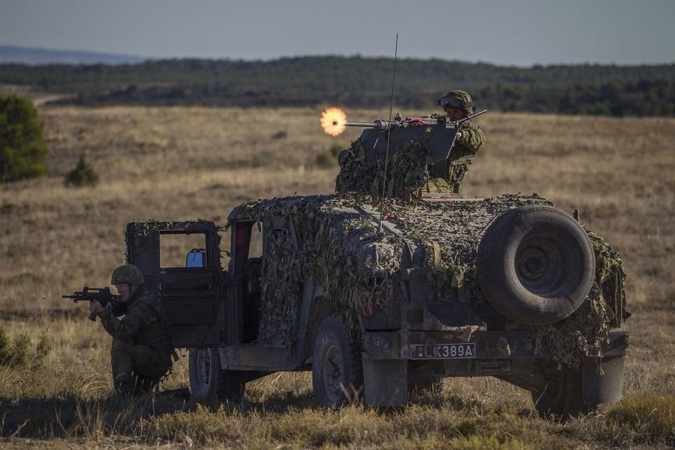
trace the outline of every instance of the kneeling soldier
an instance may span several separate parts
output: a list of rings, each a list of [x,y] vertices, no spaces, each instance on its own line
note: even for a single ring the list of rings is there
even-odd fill
[[[104,308],[98,301],[91,302],[90,311],[100,317],[104,328],[113,338],[111,353],[111,363],[114,387],[117,392],[128,394],[135,394],[152,391],[172,367],[172,350],[169,323],[165,312],[158,297],[143,288],[144,277],[135,265],[127,264],[118,267],[113,271],[111,282],[117,289],[119,296],[118,302],[110,302]]]

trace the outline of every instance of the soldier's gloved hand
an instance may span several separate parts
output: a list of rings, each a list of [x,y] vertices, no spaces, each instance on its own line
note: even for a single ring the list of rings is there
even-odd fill
[[[97,301],[94,301],[90,302],[90,310],[91,314],[95,315],[99,315],[102,310],[103,310],[103,306]]]

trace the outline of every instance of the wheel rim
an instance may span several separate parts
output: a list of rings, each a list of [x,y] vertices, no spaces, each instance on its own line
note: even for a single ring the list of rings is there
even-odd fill
[[[520,245],[516,254],[515,267],[519,281],[529,291],[544,297],[554,296],[555,292],[564,284],[569,272],[567,265],[568,258],[564,251],[560,248],[552,238],[535,234],[526,237]]]
[[[331,345],[326,351],[322,366],[323,382],[327,396],[334,403],[339,403],[343,396],[343,388],[344,382],[343,371],[341,361],[341,356],[338,348]]]
[[[211,362],[210,351],[206,350],[200,349],[197,354],[197,379],[200,387],[208,387],[210,383],[211,367]]]

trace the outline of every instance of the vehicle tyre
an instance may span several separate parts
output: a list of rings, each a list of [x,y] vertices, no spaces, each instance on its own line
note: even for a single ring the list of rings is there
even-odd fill
[[[583,400],[582,379],[582,373],[581,369],[574,369],[564,366],[562,368],[558,368],[547,370],[542,374],[546,382],[543,389],[531,391],[532,398],[536,409],[541,417],[555,417],[563,420],[593,411],[598,405],[585,403]]]
[[[335,407],[354,401],[361,395],[363,386],[363,373],[361,355],[361,351],[358,345],[350,340],[340,319],[334,315],[324,321],[319,329],[314,347],[312,370],[312,378],[315,401],[320,406]]]
[[[217,388],[220,370],[220,366],[217,349],[211,348],[191,348],[189,351],[189,371],[190,389],[192,396],[197,402],[208,405],[213,406],[218,402]]]
[[[189,369],[190,389],[192,396],[197,402],[210,406],[216,406],[218,402],[227,400],[239,401],[244,397],[245,384],[247,380],[246,373],[237,371],[221,370],[217,348],[190,348],[189,353]]]
[[[590,239],[582,227],[569,215],[554,207],[531,205],[510,210],[496,219],[486,231],[479,248],[477,275],[481,290],[490,304],[502,315],[520,324],[536,326],[554,323],[567,317],[579,307],[589,293],[595,274],[595,256]]]

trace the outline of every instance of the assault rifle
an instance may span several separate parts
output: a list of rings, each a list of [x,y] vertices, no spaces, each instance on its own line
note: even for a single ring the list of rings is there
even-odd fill
[[[63,295],[62,298],[66,298],[73,299],[74,302],[85,301],[97,301],[104,307],[111,302],[115,303],[119,300],[119,296],[113,295],[108,287],[102,288],[89,288],[88,286],[84,286],[83,290],[74,292],[72,295]],[[95,321],[96,319],[96,315],[90,312],[89,319]]]

